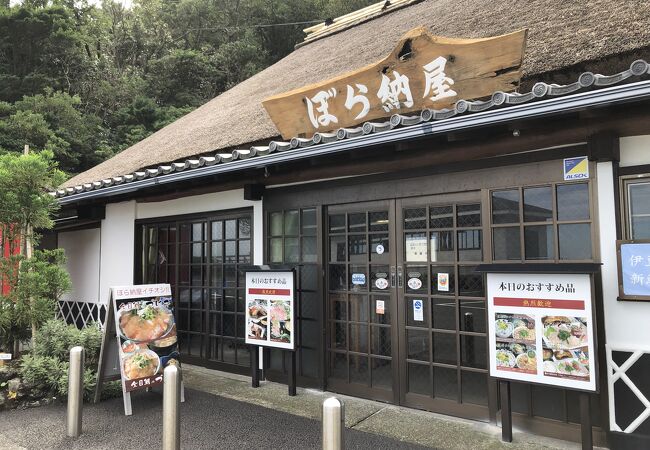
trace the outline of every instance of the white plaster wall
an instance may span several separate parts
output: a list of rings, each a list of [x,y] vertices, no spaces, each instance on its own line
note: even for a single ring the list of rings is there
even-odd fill
[[[262,265],[263,259],[263,206],[262,201],[252,201],[244,200],[244,189],[237,189],[228,191],[205,194],[158,202],[138,203],[136,209],[136,219],[146,219],[179,215],[243,208],[253,208],[253,216],[254,264]]]
[[[616,244],[616,215],[614,185],[613,167],[611,162],[597,163],[597,172],[598,220],[603,282],[603,295],[605,322],[606,340],[609,345],[637,348],[648,345],[650,341],[650,305],[646,302],[634,302],[618,301],[618,278]],[[638,326],[633,325],[632,321]]]
[[[99,297],[101,302],[107,303],[109,298],[109,287],[117,285],[128,285],[133,283],[134,259],[134,248],[136,209],[136,201],[128,201],[119,203],[107,204],[105,218],[101,223],[101,231],[100,288]]]
[[[636,136],[624,137],[620,139],[620,149],[621,153],[620,166],[625,167],[640,165],[650,164],[650,135],[643,135],[641,136]]]
[[[95,228],[84,230],[58,233],[58,247],[64,250],[67,259],[66,267],[72,281],[72,290],[63,296],[62,300],[91,302],[95,303],[99,300],[100,248],[100,228]]]

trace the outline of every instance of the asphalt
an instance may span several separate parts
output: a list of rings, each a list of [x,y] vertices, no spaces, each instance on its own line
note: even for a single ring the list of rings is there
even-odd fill
[[[162,437],[162,394],[155,392],[142,392],[132,395],[133,415],[128,417],[123,414],[122,398],[118,398],[102,402],[96,405],[84,405],[83,435],[76,439],[66,437],[65,418],[66,412],[64,403],[30,409],[0,412],[0,450],[39,449],[84,449],[139,450],[145,448],[160,448]],[[320,425],[319,421],[186,388],[186,400],[181,407],[181,448],[188,449],[316,449],[321,448]],[[427,447],[398,441],[384,436],[348,429],[345,436],[347,449],[423,449]]]

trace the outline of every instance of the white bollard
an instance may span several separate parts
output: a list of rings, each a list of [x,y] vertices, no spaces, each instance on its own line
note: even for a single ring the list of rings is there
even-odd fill
[[[344,441],[345,420],[344,403],[335,397],[330,397],[323,402],[322,409],[322,415],[323,423],[322,434],[323,450],[341,450],[345,448]]]
[[[67,418],[67,435],[70,437],[79,437],[82,430],[82,414],[83,402],[84,380],[84,348],[80,346],[75,346],[70,351],[69,375],[68,382],[68,395]]]
[[[180,411],[181,389],[181,380],[180,371],[177,366],[172,364],[168,366],[164,369],[163,402],[163,450],[180,450]]]

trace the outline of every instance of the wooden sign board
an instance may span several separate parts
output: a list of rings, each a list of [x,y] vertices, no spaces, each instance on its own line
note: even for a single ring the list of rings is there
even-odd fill
[[[297,136],[311,136],[317,132],[326,132],[397,114],[403,114],[428,108],[439,109],[450,107],[462,99],[468,100],[487,97],[496,91],[506,92],[515,90],[519,83],[527,30],[523,30],[497,37],[477,39],[455,39],[434,36],[421,26],[406,33],[391,54],[381,61],[361,69],[335,78],[271,97],[263,101],[263,105],[285,140]]]

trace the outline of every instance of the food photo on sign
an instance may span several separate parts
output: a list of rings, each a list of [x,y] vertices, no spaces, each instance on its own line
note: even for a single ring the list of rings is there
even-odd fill
[[[170,364],[179,364],[179,356],[176,327],[174,320],[172,298],[167,296],[157,296],[159,297],[119,299],[115,299],[116,318],[120,350],[121,369],[127,391],[153,386],[162,382],[164,368]]]
[[[551,316],[546,316],[541,318],[544,329],[542,337],[543,341],[543,367],[544,375],[555,377],[580,380],[589,380],[590,375],[589,368],[589,356],[588,345],[587,320],[583,317]]]
[[[537,354],[535,320],[534,316],[503,313],[497,313],[495,323],[496,347],[495,355],[497,370],[509,371],[533,374],[537,374]]]

